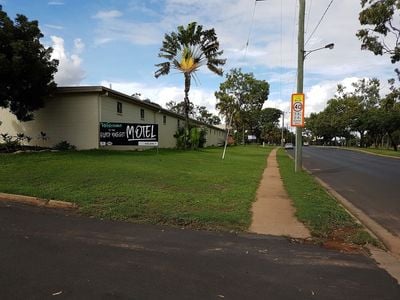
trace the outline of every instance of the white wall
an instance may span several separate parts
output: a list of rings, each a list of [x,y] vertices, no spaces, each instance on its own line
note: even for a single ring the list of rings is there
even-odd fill
[[[79,149],[88,149],[97,148],[98,144],[98,95],[94,93],[82,95],[74,94],[57,95],[57,97],[46,100],[45,107],[35,112],[33,121],[23,122],[19,122],[14,115],[3,109],[0,112],[0,119],[3,123],[0,127],[0,133],[8,133],[14,136],[18,133],[23,133],[33,138],[29,145],[49,146],[51,147],[64,140],[75,146]],[[47,141],[43,141],[40,137],[41,131],[46,133]]]

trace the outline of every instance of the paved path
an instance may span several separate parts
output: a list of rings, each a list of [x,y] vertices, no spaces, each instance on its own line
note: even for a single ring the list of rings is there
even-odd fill
[[[279,171],[276,155],[277,149],[273,149],[270,154],[267,161],[267,166],[264,171],[256,197],[256,201],[252,206],[253,218],[249,231],[257,233],[284,236],[289,236],[295,238],[309,238],[311,235],[309,231],[295,216],[295,209],[284,188]]]

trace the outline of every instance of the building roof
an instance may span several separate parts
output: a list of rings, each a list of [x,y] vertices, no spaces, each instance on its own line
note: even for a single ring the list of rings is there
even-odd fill
[[[184,120],[185,118],[184,116],[163,108],[159,104],[151,102],[147,98],[146,100],[142,100],[135,95],[130,96],[125,94],[103,86],[63,86],[61,87],[57,87],[56,94],[91,93],[99,93],[107,95],[111,95],[116,98],[129,102],[133,103],[151,110],[164,114],[172,116],[179,119]],[[201,125],[205,125],[213,128],[219,130],[224,130],[217,126],[198,121],[199,120],[189,119],[194,123]]]

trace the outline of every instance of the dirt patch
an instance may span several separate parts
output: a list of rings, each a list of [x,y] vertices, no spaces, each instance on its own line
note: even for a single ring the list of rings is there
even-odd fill
[[[359,229],[348,227],[336,229],[329,235],[328,239],[323,242],[322,245],[324,248],[337,250],[342,252],[351,253],[368,253],[363,246],[354,243],[350,241],[357,233]]]

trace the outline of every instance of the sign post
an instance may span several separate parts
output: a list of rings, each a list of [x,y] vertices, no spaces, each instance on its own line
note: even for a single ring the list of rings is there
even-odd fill
[[[297,94],[292,94],[291,101],[291,126],[294,127],[304,127],[304,116],[305,98],[303,93],[299,93]]]
[[[297,93],[292,95],[291,104],[291,126],[296,127],[296,134],[295,157],[295,173],[302,171],[302,127],[304,127],[305,98],[303,93]]]

